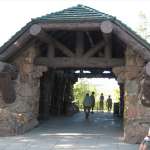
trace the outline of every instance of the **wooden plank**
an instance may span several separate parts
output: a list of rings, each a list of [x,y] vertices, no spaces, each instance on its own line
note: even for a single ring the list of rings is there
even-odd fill
[[[35,59],[35,64],[41,65],[45,65],[48,66],[52,68],[81,68],[79,67],[86,68],[86,67],[93,68],[109,68],[117,66],[123,66],[125,64],[123,59],[117,59],[113,58],[109,60],[108,59],[95,57],[91,58],[73,58],[69,57],[71,58],[63,57],[57,57],[53,59],[49,59],[45,57],[39,57]]]
[[[100,42],[94,46],[94,47],[89,49],[85,55],[82,57],[90,57],[94,55],[94,54],[100,50],[101,50],[101,49],[104,45],[104,41],[102,41]]]
[[[76,55],[77,57],[81,57],[84,51],[84,36],[83,32],[76,32]]]

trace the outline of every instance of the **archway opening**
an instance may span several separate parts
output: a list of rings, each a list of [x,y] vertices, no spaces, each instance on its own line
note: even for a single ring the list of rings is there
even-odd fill
[[[55,116],[59,116],[72,115],[76,112],[81,111],[83,110],[83,106],[82,102],[87,91],[90,95],[93,90],[95,93],[95,97],[96,101],[95,105],[94,110],[98,112],[102,111],[106,112],[107,110],[107,99],[110,94],[113,101],[111,112],[118,116],[123,117],[124,103],[124,92],[123,83],[118,83],[115,76],[112,71],[112,69],[50,69],[42,76],[40,85],[40,91],[39,114],[39,119],[47,120],[51,115]],[[103,93],[105,98],[104,99],[104,110],[100,110],[100,104],[99,106],[100,98],[100,94]]]

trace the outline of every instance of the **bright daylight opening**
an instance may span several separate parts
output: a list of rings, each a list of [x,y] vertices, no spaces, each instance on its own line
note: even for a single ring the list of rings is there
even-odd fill
[[[80,78],[77,80],[79,81],[74,84],[74,98],[75,102],[78,106],[81,111],[83,110],[83,100],[87,92],[90,96],[92,92],[95,92],[95,104],[94,111],[100,111],[100,96],[102,92],[104,96],[104,106],[103,111],[105,112],[109,111],[107,109],[107,100],[109,96],[110,95],[112,99],[112,107],[111,111],[112,113],[114,104],[119,103],[120,99],[120,91],[118,83],[115,79],[101,78]],[[102,73],[110,73],[109,71],[105,71]]]

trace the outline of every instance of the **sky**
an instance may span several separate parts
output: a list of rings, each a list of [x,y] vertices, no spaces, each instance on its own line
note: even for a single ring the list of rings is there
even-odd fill
[[[93,8],[105,13],[115,16],[129,26],[135,31],[138,26],[140,21],[139,17],[139,13],[140,11],[144,12],[147,16],[150,16],[150,1],[148,0],[0,0],[0,22],[1,20],[0,27],[0,46],[1,46],[13,35],[19,30],[27,23],[32,19],[30,18],[35,18],[46,14],[64,9],[70,7],[75,6],[78,4],[82,4]]]

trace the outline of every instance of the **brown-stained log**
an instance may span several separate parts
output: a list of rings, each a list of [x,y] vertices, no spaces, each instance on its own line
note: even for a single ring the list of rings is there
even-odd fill
[[[63,57],[56,57],[52,59],[49,59],[45,57],[39,57],[35,59],[35,64],[40,65],[44,65],[54,68],[81,68],[79,67],[86,68],[86,67],[93,68],[108,68],[116,66],[123,66],[124,64],[124,60],[122,59],[111,59],[107,60],[109,59],[95,57],[89,58],[73,58],[69,57],[71,58]]]
[[[86,57],[90,57],[94,55],[96,53],[101,50],[104,45],[104,41],[102,41],[100,42],[93,47],[88,50],[87,53],[85,53],[83,57],[85,58]]]
[[[84,51],[84,36],[83,32],[76,32],[76,55],[77,57],[81,57]]]

